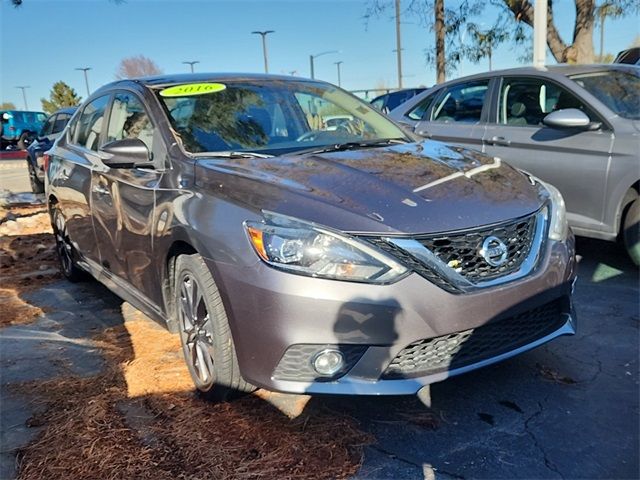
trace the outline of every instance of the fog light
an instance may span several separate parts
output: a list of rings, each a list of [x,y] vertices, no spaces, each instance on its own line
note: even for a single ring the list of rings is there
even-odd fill
[[[330,349],[325,349],[314,356],[312,364],[317,373],[324,376],[332,376],[343,368],[344,364],[344,359],[342,353],[336,350]]]

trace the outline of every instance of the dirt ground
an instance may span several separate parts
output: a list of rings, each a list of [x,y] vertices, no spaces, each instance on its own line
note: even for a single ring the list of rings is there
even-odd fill
[[[195,395],[189,375],[183,360],[178,337],[162,329],[128,304],[122,303],[121,310],[125,323],[97,332],[91,340],[107,360],[101,373],[87,377],[71,375],[10,385],[13,393],[26,395],[41,392],[34,400],[38,405],[38,413],[28,420],[28,426],[41,428],[40,435],[18,451],[18,479],[113,479],[132,478],[167,479],[342,478],[354,475],[360,466],[363,446],[372,440],[358,428],[358,422],[347,416],[337,416],[325,409],[308,410],[292,419],[264,400],[272,394],[259,392],[230,403],[212,405]],[[23,208],[5,212],[0,227],[0,267],[2,274],[0,328],[36,321],[45,312],[22,299],[26,292],[59,278],[52,235],[47,214],[40,208]]]

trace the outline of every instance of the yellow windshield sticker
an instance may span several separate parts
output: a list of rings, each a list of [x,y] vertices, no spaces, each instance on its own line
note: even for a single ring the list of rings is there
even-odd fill
[[[219,92],[226,89],[226,85],[218,83],[194,83],[190,84],[179,85],[166,88],[160,91],[160,95],[163,97],[176,97],[200,95]]]

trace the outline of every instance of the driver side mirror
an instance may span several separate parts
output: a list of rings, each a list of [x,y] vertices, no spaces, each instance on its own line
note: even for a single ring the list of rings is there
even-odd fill
[[[596,130],[601,127],[601,122],[592,122],[584,112],[575,108],[569,108],[567,109],[563,109],[552,112],[545,116],[542,121],[544,125],[554,128],[565,129]]]
[[[111,168],[122,168],[153,167],[151,155],[145,143],[141,140],[137,138],[125,138],[127,139],[117,140],[106,144],[101,147],[100,151],[106,154],[101,157],[102,162],[107,166]]]

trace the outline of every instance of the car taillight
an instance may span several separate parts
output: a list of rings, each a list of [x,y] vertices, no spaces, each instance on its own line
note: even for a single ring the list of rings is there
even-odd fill
[[[48,169],[49,164],[50,160],[50,155],[45,153],[43,156],[43,170],[46,172]]]

